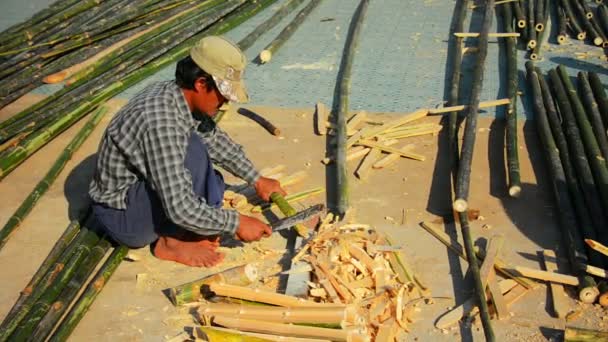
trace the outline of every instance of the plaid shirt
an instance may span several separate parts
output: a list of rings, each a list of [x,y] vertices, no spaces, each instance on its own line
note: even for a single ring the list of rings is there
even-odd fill
[[[244,153],[241,146],[237,144],[223,131],[214,125],[207,125],[208,130],[196,129],[202,122],[194,119],[180,88],[172,80],[153,84],[130,100],[113,118],[105,132],[99,147],[96,172],[90,185],[89,194],[93,200],[117,209],[126,209],[126,193],[131,185],[144,178],[158,194],[167,216],[172,222],[197,233],[204,235],[223,233],[234,234],[239,223],[239,217],[236,211],[210,207],[204,198],[199,197],[194,193],[191,175],[184,165],[188,141],[192,132],[196,131],[206,143],[211,160],[236,176],[252,184],[259,178],[259,174]]]

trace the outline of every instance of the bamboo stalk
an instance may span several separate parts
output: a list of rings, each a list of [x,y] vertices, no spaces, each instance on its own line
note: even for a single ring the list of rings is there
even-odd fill
[[[493,38],[503,38],[516,37],[520,37],[520,33],[514,32],[502,32],[500,33],[488,33],[488,37]],[[465,38],[474,37],[476,38],[480,36],[480,33],[466,32],[456,32],[455,31],[454,36],[461,38]]]
[[[252,120],[262,126],[266,131],[275,136],[281,136],[281,131],[268,120],[256,113],[248,109],[244,108],[239,108],[238,113]]]
[[[592,89],[595,99],[598,105],[603,124],[604,129],[608,128],[608,97],[607,97],[602,84],[597,74],[593,72],[589,72],[589,77],[590,85]]]
[[[178,306],[181,305],[198,301],[203,297],[200,289],[212,283],[228,283],[234,285],[245,286],[250,284],[258,278],[258,270],[256,266],[252,264],[246,264],[240,266],[234,267],[205,277],[201,279],[174,287],[169,289],[169,295],[174,305]]]
[[[582,101],[585,107],[586,113],[589,120],[599,148],[604,159],[604,160],[608,160],[608,137],[602,121],[597,102],[595,100],[587,75],[583,72],[578,72],[578,78],[579,92],[582,96]]]
[[[256,40],[263,34],[274,27],[283,19],[303,2],[303,0],[289,0],[282,5],[271,17],[259,25],[251,32],[245,37],[237,43],[240,49],[244,51],[251,47]]]
[[[337,97],[338,101],[336,105],[336,122],[337,126],[336,133],[337,146],[335,147],[336,169],[336,174],[334,182],[336,189],[335,203],[332,204],[335,214],[343,217],[349,207],[349,199],[348,176],[346,161],[346,150],[353,145],[348,146],[347,139],[347,125],[346,118],[349,112],[350,80],[351,76],[351,72],[363,22],[366,16],[369,0],[361,0],[351,20],[343,51],[343,55],[339,71],[339,81],[336,87]]]
[[[589,36],[594,44],[597,46],[602,46],[603,40],[590,20],[593,16],[591,12],[586,12],[580,1],[576,0],[571,0],[571,4],[574,8],[575,11],[578,15],[581,20],[581,23],[585,31]],[[588,17],[590,13],[591,17]]]
[[[587,341],[600,342],[608,342],[608,332],[579,328],[571,326],[566,326],[564,334],[564,342],[583,342]]]
[[[92,132],[108,110],[104,107],[100,107],[92,116],[91,118],[75,136],[59,156],[46,174],[15,212],[9,219],[0,232],[0,250],[2,249],[12,234],[19,226],[35,205],[39,199],[43,196],[71,158],[73,154],[84,142]]]
[[[574,14],[572,7],[569,0],[560,0],[565,14],[566,18],[568,18],[568,24],[578,40],[584,40],[587,34],[582,30],[581,25],[578,18]]]
[[[274,341],[280,342],[284,341],[297,342],[330,342],[329,340],[323,339],[312,339],[304,338],[286,337],[274,335],[246,332],[237,330],[218,327],[205,327],[201,326],[195,328],[197,338],[207,339],[212,342],[251,342]],[[258,339],[251,339],[256,338]]]
[[[49,340],[54,342],[67,340],[71,333],[82,318],[86,313],[90,306],[107,283],[114,272],[128,252],[130,250],[125,246],[118,246],[107,259],[91,281],[82,295],[71,309],[67,315],[63,320],[62,323]]]
[[[285,295],[267,291],[257,288],[249,288],[221,283],[213,283],[208,284],[209,290],[219,296],[223,296],[241,299],[268,304],[287,307],[327,307],[329,304],[322,304],[305,300],[300,298]]]
[[[514,15],[516,19],[516,24],[518,28],[522,29],[526,27],[527,23],[526,15],[525,14],[521,7],[521,3],[520,1],[516,1],[512,3],[512,8]]]
[[[422,118],[427,116],[430,110],[426,109],[420,109],[412,113],[404,115],[398,118],[383,124],[379,126],[372,126],[362,129],[348,139],[346,143],[346,149],[356,144],[361,140],[371,138],[380,135],[385,132],[408,123]]]
[[[540,32],[544,31],[545,26],[548,12],[548,5],[550,5],[544,1],[546,0],[538,0],[536,1],[535,12],[535,31]]]
[[[557,28],[558,26],[557,33],[557,41],[559,45],[564,44],[567,40],[568,35],[567,34],[567,22],[566,15],[562,7],[559,3],[556,4],[557,20]]]
[[[272,42],[268,44],[260,54],[259,59],[262,64],[266,63],[270,61],[272,57],[280,48],[293,34],[306,19],[310,14],[319,4],[322,0],[311,0],[303,9],[299,11],[295,17],[275,38]]]
[[[528,40],[527,49],[534,49],[537,44],[537,34],[535,22],[535,0],[528,0],[526,6],[528,23],[526,27],[527,29],[527,36]]]
[[[283,323],[318,323],[339,324],[343,322],[353,322],[357,313],[354,306],[334,307],[298,307],[294,308],[241,305],[235,304],[216,304],[208,303],[200,306],[198,310],[199,315],[212,316],[226,316],[241,319],[257,319],[270,322]]]

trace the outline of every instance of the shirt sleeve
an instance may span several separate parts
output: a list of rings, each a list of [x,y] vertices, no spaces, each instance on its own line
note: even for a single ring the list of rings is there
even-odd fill
[[[152,126],[146,132],[143,140],[145,157],[149,174],[149,180],[154,190],[158,193],[168,218],[174,223],[198,234],[207,235],[225,233],[234,234],[239,224],[239,217],[237,211],[214,208],[208,205],[205,199],[194,194],[191,174],[184,164],[188,141],[190,133],[176,125],[168,123],[161,123]]]
[[[244,180],[250,184],[254,184],[259,179],[260,175],[250,160],[246,156],[241,145],[238,144],[231,139],[228,134],[216,126],[212,130],[201,132],[200,130],[196,132],[203,138],[207,146],[209,154],[213,162],[222,167],[234,175]]]

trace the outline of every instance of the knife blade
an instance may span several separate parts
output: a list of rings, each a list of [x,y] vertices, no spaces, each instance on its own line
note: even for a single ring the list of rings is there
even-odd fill
[[[274,222],[270,224],[270,226],[274,232],[290,228],[297,224],[304,222],[320,214],[324,209],[324,204],[318,204],[299,212],[294,215]]]

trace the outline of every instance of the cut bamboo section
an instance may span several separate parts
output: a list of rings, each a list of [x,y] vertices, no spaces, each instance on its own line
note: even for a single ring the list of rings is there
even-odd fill
[[[351,341],[355,338],[362,341],[369,341],[369,337],[367,337],[365,330],[358,328],[349,330],[339,329],[333,329],[313,327],[268,322],[257,320],[252,320],[238,319],[222,316],[216,316],[213,321],[216,324],[229,328],[248,331],[286,336],[313,338],[325,338],[334,341]]]
[[[439,125],[433,125],[431,128],[406,130],[396,131],[389,133],[383,133],[381,137],[388,139],[400,139],[419,136],[439,133],[442,130],[443,126]]]
[[[356,308],[352,305],[341,307],[299,307],[293,308],[245,305],[233,304],[219,304],[210,303],[199,306],[198,311],[199,315],[210,316],[224,316],[233,317],[239,319],[255,319],[272,322],[281,323],[324,323],[329,324],[354,323],[358,314]]]
[[[303,191],[298,193],[290,194],[283,199],[289,203],[301,201],[310,197],[318,195],[326,191],[324,187],[318,187],[312,189]],[[251,208],[251,213],[258,213],[269,210],[273,210],[280,207],[275,203],[267,204],[255,206]]]
[[[249,285],[258,278],[258,270],[256,266],[252,264],[247,264],[227,269],[223,271],[203,278],[198,280],[174,287],[169,289],[169,296],[175,306],[181,305],[198,301],[203,297],[201,290],[204,286],[214,283],[226,283],[234,285],[244,286]]]
[[[568,309],[567,305],[565,301],[565,294],[564,289],[562,285],[554,282],[549,282],[554,314],[559,318],[563,318],[568,313]],[[543,250],[543,259],[545,267],[547,272],[552,272],[557,273],[558,269],[557,260],[555,253],[551,250]]]
[[[219,296],[223,296],[257,302],[281,306],[288,307],[320,307],[330,305],[328,304],[322,304],[305,300],[300,298],[284,295],[259,289],[255,289],[239,286],[220,283],[213,283],[208,286],[210,291]]]
[[[420,109],[414,112],[403,116],[379,126],[371,126],[363,129],[358,132],[347,140],[346,148],[347,148],[352,146],[360,140],[365,139],[371,138],[375,136],[379,135],[391,129],[405,124],[422,118],[428,115],[429,109]]]
[[[520,37],[520,33],[514,32],[505,32],[503,33],[488,33],[488,37],[493,38],[501,38],[516,37]],[[480,33],[462,32],[456,32],[455,31],[454,36],[461,38],[466,38],[473,37],[475,38],[480,36]]]

